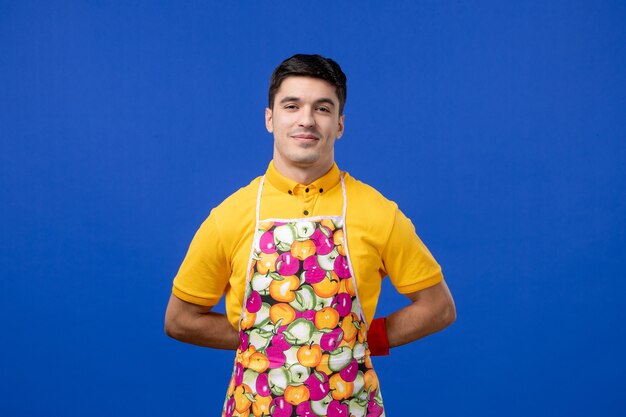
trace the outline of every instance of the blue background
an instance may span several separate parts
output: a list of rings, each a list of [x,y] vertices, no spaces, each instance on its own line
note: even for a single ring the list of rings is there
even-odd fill
[[[622,416],[626,414],[626,340],[624,305],[626,258],[626,3],[618,1],[494,1],[300,2],[0,1],[0,352],[0,416],[219,416],[232,364],[232,352],[213,351],[175,342],[163,334],[163,317],[173,278],[196,229],[214,205],[264,171],[271,156],[272,140],[262,122],[270,73],[280,61],[295,53],[320,53],[338,60],[349,77],[345,134],[336,147],[339,166],[399,203],[440,263],[456,301],[458,320],[451,328],[376,360],[389,416]],[[387,314],[406,301],[386,283],[378,314]]]

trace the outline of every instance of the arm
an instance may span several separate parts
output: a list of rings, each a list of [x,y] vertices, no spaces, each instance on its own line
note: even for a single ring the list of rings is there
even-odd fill
[[[232,326],[225,315],[211,311],[212,306],[203,306],[189,303],[180,299],[172,294],[167,307],[165,318],[165,333],[169,336],[183,342],[211,348],[233,350],[237,349],[239,342],[239,336],[236,330]]]
[[[442,279],[440,283],[417,292],[405,294],[413,303],[389,315],[386,320],[386,328],[390,347],[400,346],[414,341],[441,330],[453,323],[456,319],[455,304],[446,283]]]

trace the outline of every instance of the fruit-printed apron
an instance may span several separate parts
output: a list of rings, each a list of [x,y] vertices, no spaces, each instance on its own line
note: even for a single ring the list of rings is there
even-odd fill
[[[291,416],[364,417],[384,417],[383,405],[377,377],[372,365],[367,344],[367,331],[348,251],[345,224],[347,200],[343,176],[341,182],[343,198],[342,215],[299,219],[259,219],[264,178],[260,182],[256,207],[256,231],[246,281],[246,292],[239,325],[240,343],[236,355],[233,373],[227,393],[222,416],[287,417]]]

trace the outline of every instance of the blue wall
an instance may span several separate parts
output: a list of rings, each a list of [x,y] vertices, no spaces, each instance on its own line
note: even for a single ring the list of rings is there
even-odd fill
[[[623,305],[626,263],[626,3],[617,1],[505,2],[365,2],[298,3],[288,2],[208,2],[0,1],[0,352],[0,416],[124,416],[219,415],[232,364],[233,354],[180,344],[163,335],[163,315],[173,278],[195,231],[212,206],[262,172],[271,156],[272,138],[264,129],[263,117],[269,75],[278,62],[296,52],[318,53],[335,58],[349,75],[346,133],[336,147],[339,166],[398,202],[441,264],[457,304],[458,320],[450,329],[376,360],[389,416],[614,416],[626,414],[626,336]],[[378,314],[387,314],[405,300],[387,284]]]

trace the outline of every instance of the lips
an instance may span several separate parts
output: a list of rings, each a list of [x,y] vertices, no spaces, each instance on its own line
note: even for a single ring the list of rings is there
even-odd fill
[[[314,137],[293,136],[292,136],[293,139],[299,142],[308,143],[314,143],[318,141],[318,139]]]
[[[303,132],[304,133],[296,133],[291,135],[291,137],[297,140],[312,141],[319,140],[319,136],[315,134],[311,133],[307,133]]]

